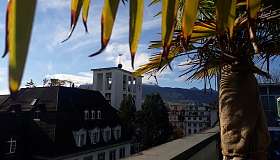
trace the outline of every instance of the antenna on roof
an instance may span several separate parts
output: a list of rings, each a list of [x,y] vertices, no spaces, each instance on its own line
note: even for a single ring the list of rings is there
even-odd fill
[[[122,67],[121,58],[123,54],[119,53],[121,54],[118,54],[118,68],[121,69]]]

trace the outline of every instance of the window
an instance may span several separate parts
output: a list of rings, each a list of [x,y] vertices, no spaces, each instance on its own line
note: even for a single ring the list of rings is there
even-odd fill
[[[103,138],[105,142],[107,142],[111,140],[111,128],[109,127],[105,127],[107,128],[103,129]]]
[[[115,140],[117,140],[121,138],[121,126],[116,126],[114,129],[114,136]]]
[[[193,123],[193,126],[196,127],[198,125],[195,123]]]
[[[199,120],[202,120],[202,117],[199,117]]]
[[[93,160],[93,156],[91,155],[92,156],[87,156],[82,159],[84,160]]]
[[[81,147],[85,145],[86,145],[86,131],[83,129],[78,130],[80,131],[74,131],[72,132],[73,134],[74,139],[76,144],[76,146]]]
[[[34,113],[34,117],[33,120],[36,121],[40,121],[40,110],[36,110]]]
[[[106,88],[107,90],[111,90],[112,84],[112,73],[106,73]]]
[[[188,133],[191,134],[191,129],[188,129]]]
[[[130,76],[128,78],[128,92],[129,92],[133,91],[131,90],[132,80]]]
[[[125,156],[125,148],[120,148],[119,151],[119,158],[124,158]]]
[[[97,119],[101,119],[101,111],[99,109],[97,112]]]
[[[109,154],[109,160],[116,160],[116,150],[111,150]]]
[[[108,103],[111,104],[111,93],[105,93],[105,98]]]
[[[84,112],[84,119],[87,120],[89,119],[89,112],[90,111],[86,110]]]
[[[200,121],[199,126],[200,127],[202,127],[202,123]]]
[[[9,141],[6,142],[9,144],[9,150],[8,154],[12,154],[16,152],[16,140],[15,139],[11,137]]]
[[[101,153],[99,153],[98,156],[98,160],[105,160],[105,153],[103,152]]]
[[[95,119],[95,111],[93,109],[91,112],[91,118],[92,120]]]
[[[99,90],[103,90],[103,73],[98,73],[97,76],[97,86],[96,84],[97,90],[101,91]]]
[[[127,87],[127,76],[125,75],[123,75],[123,90],[125,91]]]
[[[194,129],[194,133],[197,133],[197,131],[198,130]]]
[[[191,126],[191,122],[188,122],[188,126]]]
[[[193,120],[196,120],[196,117],[193,117]]]
[[[278,97],[277,100],[277,105],[278,117],[280,117],[280,97]]]
[[[100,138],[100,134],[98,133],[100,133],[100,129],[99,128],[95,128],[95,129],[89,131],[90,141],[91,139],[91,144],[94,144],[98,143]]]
[[[188,117],[188,120],[191,120],[191,117]]]
[[[32,106],[36,106],[37,102],[38,104],[39,99],[35,99],[37,98],[33,99],[31,103],[29,104]]]

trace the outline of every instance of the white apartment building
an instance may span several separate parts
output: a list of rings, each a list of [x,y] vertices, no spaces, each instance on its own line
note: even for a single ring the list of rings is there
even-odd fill
[[[212,126],[216,121],[217,119],[217,112],[214,110],[210,110],[210,105],[202,103],[193,103],[189,102],[191,103],[168,103],[169,113],[169,120],[172,126],[177,128],[181,128],[185,136],[188,135],[197,133]]]
[[[121,103],[124,97],[125,97],[129,94],[133,96],[137,110],[139,110],[141,106],[142,96],[142,77],[134,77],[131,72],[122,69],[120,65],[119,67],[101,68],[96,69],[92,69],[93,73],[93,90],[97,90],[101,92],[106,99],[114,108],[119,109]]]

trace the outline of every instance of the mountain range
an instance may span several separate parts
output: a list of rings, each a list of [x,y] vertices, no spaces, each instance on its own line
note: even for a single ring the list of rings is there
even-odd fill
[[[142,92],[143,100],[146,95],[155,93],[159,93],[164,101],[175,102],[192,102],[209,103],[213,103],[216,101],[217,101],[218,96],[218,92],[212,89],[208,89],[204,90],[205,89],[192,88],[188,89],[178,88],[165,87],[161,87],[157,85],[153,85],[143,84],[143,88]]]

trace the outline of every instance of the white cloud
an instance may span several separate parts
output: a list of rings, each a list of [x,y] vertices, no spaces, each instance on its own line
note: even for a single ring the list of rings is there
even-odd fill
[[[7,89],[3,90],[0,90],[0,95],[6,95],[10,94],[9,90]]]
[[[92,83],[92,74],[89,72],[81,72],[77,74],[57,74],[47,75],[46,78],[51,78],[63,80],[67,80],[73,82],[74,84],[80,86],[78,85]]]
[[[70,0],[39,0],[38,3],[39,6],[41,6],[40,9],[41,10],[45,11],[49,9],[61,9],[67,7],[71,6],[70,5]]]

